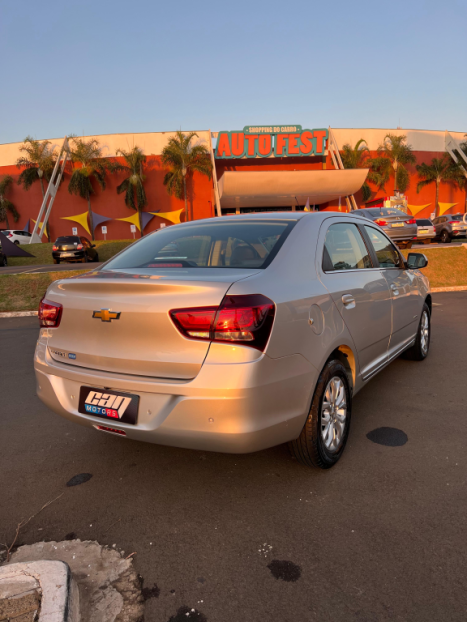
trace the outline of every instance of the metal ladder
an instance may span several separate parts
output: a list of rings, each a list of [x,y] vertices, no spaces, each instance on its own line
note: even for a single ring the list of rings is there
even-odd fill
[[[343,163],[339,151],[338,145],[336,140],[330,127],[328,129],[328,150],[331,156],[335,169],[344,170]],[[345,197],[348,209],[349,212],[358,209],[355,199],[353,194]]]
[[[70,157],[70,150],[67,137],[65,136],[60,152],[59,157],[58,157],[41,206],[29,243],[41,242],[51,211],[53,203],[63,175],[66,163]],[[44,212],[45,216],[41,228],[40,225]]]

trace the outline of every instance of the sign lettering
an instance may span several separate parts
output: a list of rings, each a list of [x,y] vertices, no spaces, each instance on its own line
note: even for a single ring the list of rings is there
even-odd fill
[[[328,138],[328,129],[304,129],[299,125],[291,126],[245,126],[243,131],[229,131],[219,132],[215,155],[216,159],[261,158],[273,156],[280,157],[324,156]]]

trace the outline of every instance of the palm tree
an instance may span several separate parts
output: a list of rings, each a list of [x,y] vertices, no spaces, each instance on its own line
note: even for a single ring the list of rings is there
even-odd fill
[[[353,148],[349,143],[343,145],[343,150],[341,156],[343,164],[345,169],[370,168],[371,163],[370,154],[366,141],[364,139],[360,139]],[[368,201],[371,195],[371,190],[368,184],[365,182],[362,187],[362,193],[363,201]],[[370,170],[368,178],[371,180],[372,175],[372,171]]]
[[[116,153],[125,159],[126,165],[119,165],[119,169],[128,173],[128,177],[117,187],[117,194],[125,193],[125,204],[130,208],[138,212],[139,218],[141,237],[143,236],[143,227],[141,213],[143,209],[147,204],[147,199],[143,183],[145,179],[143,172],[143,168],[146,161],[146,157],[143,153],[142,149],[135,145],[131,150],[127,151],[118,149]]]
[[[439,213],[439,187],[441,182],[453,183],[458,185],[461,189],[464,187],[466,180],[463,172],[460,166],[456,164],[447,152],[440,158],[433,158],[430,164],[423,163],[417,166],[418,177],[422,180],[417,183],[417,194],[422,188],[435,183],[435,214]]]
[[[384,138],[383,143],[377,148],[378,156],[371,159],[371,166],[373,170],[373,179],[380,189],[385,187],[391,176],[394,175],[394,192],[400,191],[405,192],[409,185],[410,179],[409,173],[406,168],[407,165],[416,163],[416,158],[412,151],[411,146],[406,144],[406,135],[399,135],[387,134]]]
[[[94,240],[94,229],[92,215],[90,195],[95,193],[92,182],[94,178],[103,191],[106,187],[106,176],[107,172],[113,172],[120,169],[120,167],[108,159],[102,156],[102,148],[97,139],[91,139],[87,140],[73,136],[70,139],[70,150],[71,160],[74,165],[78,164],[81,167],[73,167],[71,176],[68,187],[69,192],[87,200],[92,239]]]
[[[180,199],[184,196],[185,202],[185,221],[188,221],[188,211],[186,187],[186,176],[192,176],[195,171],[207,176],[210,180],[212,173],[212,165],[209,150],[205,145],[197,145],[191,146],[191,142],[194,137],[198,137],[198,133],[192,132],[185,134],[178,130],[175,137],[171,137],[162,152],[161,160],[164,165],[171,169],[165,174],[163,182],[167,187],[168,194],[175,196]]]
[[[5,175],[0,181],[0,222],[6,222],[6,228],[9,229],[8,212],[10,213],[15,223],[19,220],[19,214],[12,202],[7,199],[5,195],[9,192],[12,186],[13,182],[13,177],[10,175]]]
[[[51,147],[51,140],[38,141],[27,135],[19,151],[26,154],[17,159],[16,166],[23,169],[18,179],[17,183],[28,191],[34,182],[40,181],[41,191],[44,200],[45,193],[43,180],[49,182],[51,178],[56,162],[55,146]],[[46,233],[50,242],[50,236],[49,223],[47,222]]]

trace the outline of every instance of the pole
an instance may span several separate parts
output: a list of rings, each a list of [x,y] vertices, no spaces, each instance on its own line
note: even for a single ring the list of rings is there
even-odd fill
[[[214,193],[216,205],[217,216],[220,217],[222,216],[220,201],[218,186],[217,173],[215,164],[215,160],[212,142],[212,134],[210,129],[209,132],[209,138],[211,159],[212,167],[213,181],[214,189]]]

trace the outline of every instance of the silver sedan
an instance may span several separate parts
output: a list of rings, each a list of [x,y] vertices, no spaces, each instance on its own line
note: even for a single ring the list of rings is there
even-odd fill
[[[428,280],[419,272],[428,262],[423,254],[411,253],[406,262],[395,245],[376,224],[354,215],[323,213],[283,213],[216,218],[168,227],[142,238],[94,272],[52,283],[41,303],[39,313],[41,329],[34,360],[39,398],[55,412],[74,422],[122,437],[193,449],[240,453],[256,451],[288,441],[295,456],[305,464],[328,469],[340,459],[348,438],[353,396],[376,374],[402,353],[419,362],[429,354],[431,298]]]

